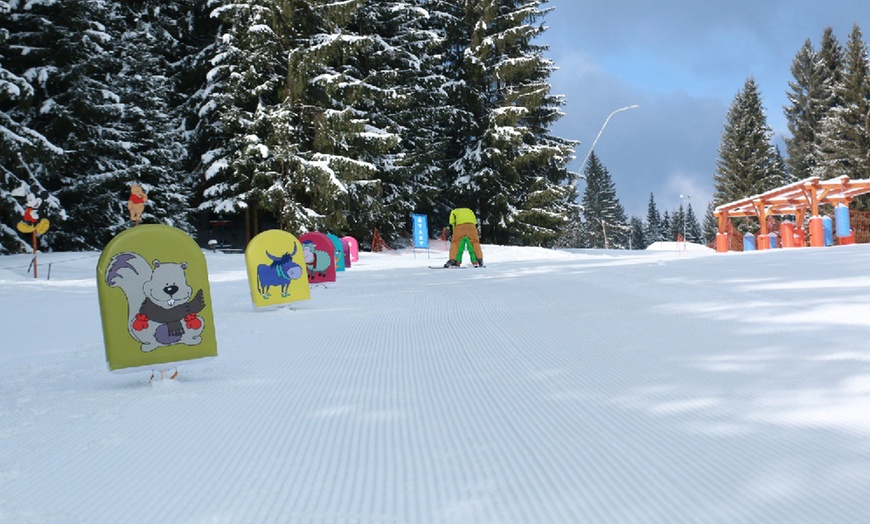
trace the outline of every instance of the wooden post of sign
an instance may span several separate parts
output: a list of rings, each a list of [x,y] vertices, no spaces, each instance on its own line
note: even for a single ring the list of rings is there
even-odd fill
[[[37,233],[35,229],[32,233],[33,253],[33,273],[34,279],[37,279]]]

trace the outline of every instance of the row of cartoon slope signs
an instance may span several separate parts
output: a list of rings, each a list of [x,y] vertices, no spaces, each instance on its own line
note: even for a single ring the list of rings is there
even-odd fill
[[[138,369],[167,370],[177,366],[177,362],[216,357],[217,351],[206,262],[202,251],[186,233],[172,227],[160,225],[140,225],[116,236],[102,252],[97,267],[97,281],[107,362],[111,371],[134,371]],[[349,236],[344,240],[317,233],[309,233],[297,239],[291,234],[277,230],[262,233],[253,239],[246,250],[246,262],[253,303],[258,307],[310,299],[309,274],[315,274],[314,282],[334,281],[339,258],[351,263],[358,258],[358,244]],[[327,257],[334,263],[327,265],[321,261]]]
[[[339,238],[335,235],[312,232],[301,235],[298,239],[289,233],[279,230],[271,230],[259,234],[249,243],[245,252],[246,264],[252,299],[256,307],[268,306],[310,298],[309,285],[336,281],[336,272],[340,272],[352,266],[353,261],[358,260],[358,242],[352,237]]]

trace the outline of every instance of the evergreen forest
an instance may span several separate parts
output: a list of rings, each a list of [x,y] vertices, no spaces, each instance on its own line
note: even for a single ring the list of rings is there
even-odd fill
[[[453,207],[470,207],[478,213],[482,239],[493,244],[622,249],[641,249],[656,241],[712,242],[716,231],[713,207],[810,176],[867,178],[870,168],[870,60],[857,24],[843,46],[828,27],[816,47],[809,39],[795,55],[785,111],[791,136],[785,138],[785,155],[775,146],[757,83],[749,77],[725,114],[711,203],[698,220],[688,195],[676,210],[659,211],[652,193],[645,217],[627,217],[605,162],[592,151],[578,174],[568,169],[578,143],[552,135],[551,127],[562,116],[563,96],[552,93],[549,78],[556,67],[535,41],[545,30],[546,0],[170,0],[166,1],[42,0],[0,0],[0,254],[30,250],[29,237],[15,230],[35,195],[39,198],[39,214],[52,224],[39,239],[40,250],[100,250],[113,236],[131,226],[126,207],[132,183],[142,186],[149,196],[142,222],[168,224],[190,233],[204,246],[212,223],[232,223],[247,238],[273,226],[298,234],[313,230],[355,236],[365,247],[376,228],[388,244],[401,245],[410,237],[410,213],[428,214],[432,237],[439,235]]]
[[[26,2],[0,1],[0,250],[6,254],[27,249],[29,240],[14,229],[24,213],[28,194],[42,195],[39,212],[52,226],[39,240],[41,250],[101,249],[113,236],[131,225],[126,209],[131,184],[141,185],[149,196],[142,223],[163,223],[195,234],[216,218],[243,225],[248,235],[272,226],[299,234],[313,230],[353,235],[365,244],[376,227],[388,242],[408,236],[410,212],[428,214],[435,235],[454,206],[471,207],[478,212],[483,237],[492,243],[554,246],[578,212],[575,176],[567,170],[576,143],[552,135],[549,128],[561,115],[562,97],[551,93],[548,78],[554,67],[534,40],[543,31],[544,1],[476,0],[173,0],[167,1],[37,0]]]

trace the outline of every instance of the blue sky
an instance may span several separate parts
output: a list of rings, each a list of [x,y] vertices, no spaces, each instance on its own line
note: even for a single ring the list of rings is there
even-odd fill
[[[865,43],[870,42],[870,0],[809,1],[805,0],[734,0],[717,4],[690,0],[589,2],[578,0],[551,0],[542,6],[551,9],[543,22],[549,28],[536,43],[551,47],[546,55],[560,69],[551,76],[554,93],[566,95],[565,116],[552,128],[556,136],[581,141],[570,169],[577,171],[610,112],[633,104],[640,107],[613,115],[594,149],[615,182],[618,197],[630,216],[646,217],[649,195],[653,193],[660,212],[677,210],[681,195],[688,195],[697,216],[702,217],[711,196],[720,140],[728,107],[749,76],[754,78],[760,87],[767,118],[784,155],[786,151],[781,137],[789,135],[782,109],[787,103],[792,60],[808,38],[817,49],[825,27],[830,27],[844,47],[854,24],[861,26]]]

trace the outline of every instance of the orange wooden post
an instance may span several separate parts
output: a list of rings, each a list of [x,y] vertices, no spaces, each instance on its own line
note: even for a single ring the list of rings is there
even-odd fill
[[[795,227],[793,223],[789,221],[781,222],[781,230],[782,248],[790,248],[795,247]]]
[[[755,199],[753,202],[759,222],[760,230],[757,236],[757,242],[758,250],[766,250],[770,249],[770,245],[768,233],[767,212],[765,202],[761,199]]]
[[[824,235],[822,217],[818,216],[813,216],[809,219],[810,241],[810,247],[824,247]]]
[[[729,249],[729,239],[727,233],[717,233],[716,240],[716,251],[721,253],[722,252],[727,252]]]
[[[717,252],[725,252],[729,251],[730,241],[727,231],[727,225],[729,220],[727,211],[723,211],[714,213],[717,218],[718,226],[718,232],[716,238],[716,248]]]

